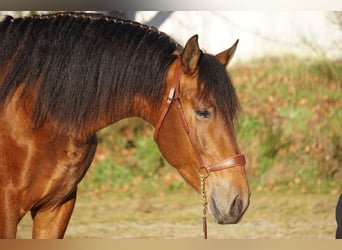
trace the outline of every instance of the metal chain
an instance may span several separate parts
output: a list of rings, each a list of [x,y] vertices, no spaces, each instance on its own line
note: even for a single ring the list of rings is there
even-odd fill
[[[202,200],[203,210],[203,218],[202,216],[203,223],[203,227],[204,239],[207,239],[207,224],[206,220],[207,210],[207,203],[208,205],[205,189],[205,182],[208,176],[209,176],[209,172],[205,173],[207,174],[202,174],[199,170],[200,184],[200,192]]]

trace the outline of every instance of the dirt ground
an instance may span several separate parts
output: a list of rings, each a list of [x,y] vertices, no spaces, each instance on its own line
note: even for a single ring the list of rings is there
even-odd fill
[[[107,194],[95,199],[86,194],[79,194],[74,212],[65,236],[68,239],[82,238],[121,239],[198,239],[202,237],[201,202],[199,196],[192,191],[188,190],[155,197],[141,195],[130,198],[119,198],[114,194]],[[335,216],[335,210],[338,194],[289,194],[279,193],[253,192],[250,206],[240,224],[230,225],[217,225],[209,217],[208,222],[208,238],[214,239],[334,239],[336,227]],[[32,222],[29,216],[25,216],[18,228],[17,238],[30,238]]]

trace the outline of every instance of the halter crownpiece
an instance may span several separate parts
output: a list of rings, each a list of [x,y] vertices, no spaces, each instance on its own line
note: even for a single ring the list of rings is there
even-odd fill
[[[193,138],[182,107],[180,97],[180,75],[181,71],[180,66],[180,60],[178,57],[175,62],[176,63],[175,70],[166,102],[164,106],[161,110],[159,119],[156,124],[155,129],[154,135],[154,139],[157,143],[158,138],[160,129],[162,126],[166,116],[172,104],[176,104],[177,106],[178,114],[182,122],[183,127],[185,130],[187,135],[196,158],[197,158],[199,165],[199,173],[201,188],[201,194],[203,206],[203,227],[204,239],[207,239],[207,225],[206,221],[207,203],[205,188],[205,180],[209,177],[209,173],[235,167],[244,167],[246,163],[245,156],[242,154],[238,154],[213,164],[205,164],[199,152],[199,150]]]

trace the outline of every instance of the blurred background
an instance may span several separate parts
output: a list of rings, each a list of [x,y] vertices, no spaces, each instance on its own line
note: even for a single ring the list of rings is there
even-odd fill
[[[242,110],[236,125],[239,145],[247,158],[247,170],[252,194],[250,207],[242,221],[238,225],[222,226],[209,222],[209,237],[216,238],[334,238],[336,226],[334,215],[337,200],[342,188],[342,12],[295,11],[271,12],[245,11],[211,12],[172,11],[168,12],[107,11],[102,13],[136,21],[154,26],[168,34],[182,45],[194,34],[198,34],[200,46],[204,51],[214,54],[226,49],[239,39],[239,45],[234,58],[228,70],[240,99]],[[138,119],[130,118],[119,122],[99,132],[99,145],[93,165],[79,187],[79,199],[66,237],[149,238],[201,238],[201,199],[182,179],[178,174],[161,156],[153,140],[153,127]],[[44,13],[40,12],[0,12],[0,17],[7,14],[18,16]],[[26,237],[27,224],[24,220],[20,237]]]

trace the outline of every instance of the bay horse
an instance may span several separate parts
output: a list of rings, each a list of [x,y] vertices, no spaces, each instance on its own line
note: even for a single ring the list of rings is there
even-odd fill
[[[245,168],[245,159],[239,150],[234,130],[234,121],[239,109],[239,101],[226,69],[236,49],[237,42],[231,47],[215,56],[202,52],[199,47],[197,34],[191,37],[183,48],[167,35],[154,28],[130,21],[96,14],[74,13],[57,13],[45,15],[16,18],[7,15],[0,24],[0,238],[15,238],[18,224],[25,214],[30,212],[33,220],[32,238],[63,238],[75,205],[77,186],[91,165],[97,146],[97,131],[126,117],[139,117],[155,126],[155,140],[163,156],[196,191],[202,191],[208,199],[209,213],[216,222],[222,224],[238,223],[248,206],[250,194]]]

